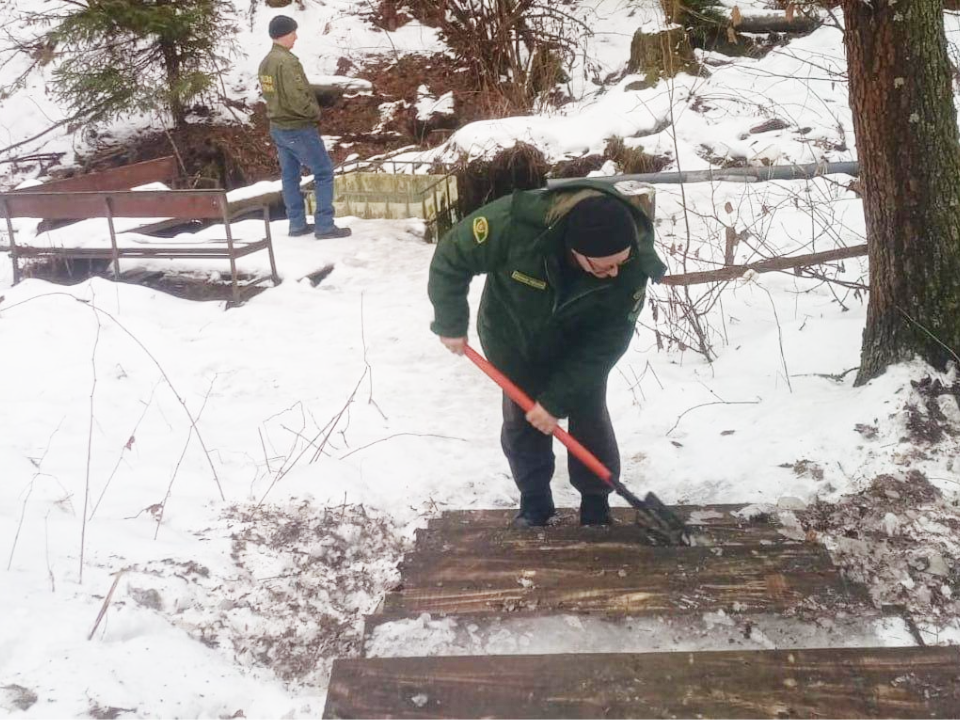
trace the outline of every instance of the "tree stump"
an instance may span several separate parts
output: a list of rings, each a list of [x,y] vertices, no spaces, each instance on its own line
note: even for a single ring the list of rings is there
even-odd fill
[[[696,64],[687,35],[682,27],[673,27],[656,33],[649,33],[639,30],[634,34],[631,46],[630,58],[627,68],[628,72],[644,75],[643,86],[648,87],[654,85],[662,78],[672,77],[682,72],[695,72]]]

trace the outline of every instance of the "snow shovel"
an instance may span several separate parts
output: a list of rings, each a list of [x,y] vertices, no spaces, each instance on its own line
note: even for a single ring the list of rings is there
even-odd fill
[[[637,524],[645,530],[651,542],[658,545],[690,545],[692,534],[683,522],[650,491],[642,501],[618,481],[613,479],[611,471],[604,465],[585,447],[558,425],[551,434],[598,477],[629,503],[637,512]],[[527,413],[536,405],[530,397],[469,345],[465,344],[465,354],[473,363],[497,384],[516,403]]]

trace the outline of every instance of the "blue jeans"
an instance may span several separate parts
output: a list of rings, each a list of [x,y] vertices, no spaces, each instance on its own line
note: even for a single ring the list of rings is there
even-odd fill
[[[300,188],[301,166],[307,167],[314,175],[316,197],[315,232],[319,234],[331,231],[335,228],[333,203],[334,183],[334,168],[318,130],[314,127],[288,130],[270,128],[270,134],[277,148],[281,172],[283,198],[291,232],[306,227],[305,205]]]

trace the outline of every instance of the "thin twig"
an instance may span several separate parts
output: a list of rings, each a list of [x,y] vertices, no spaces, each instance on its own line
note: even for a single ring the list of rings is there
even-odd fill
[[[328,429],[324,436],[324,430],[320,431],[311,443],[305,446],[291,464],[281,469],[262,496],[256,507],[262,506],[268,494],[273,488],[299,461],[311,446],[317,447],[316,452],[310,462],[314,462],[319,458],[342,416],[353,401],[360,386],[366,377],[367,369],[365,368],[363,373],[354,388],[343,407],[332,419],[327,425]],[[321,442],[317,445],[319,438],[323,435]]]
[[[319,459],[323,449],[333,431],[354,400],[355,396],[368,372],[368,368],[365,368],[363,374],[343,406],[339,412],[335,417],[333,424],[330,430],[319,445],[310,462],[311,463],[315,462]]]
[[[20,517],[8,560],[7,571],[11,570],[14,554],[17,546],[25,515],[27,504],[32,493],[33,492],[35,480],[31,480],[27,493],[22,505]]]
[[[104,617],[105,616],[114,593],[122,576],[126,570],[124,569],[115,573],[115,579],[109,591],[104,600],[94,625],[88,636],[88,641],[92,640],[95,633]]]
[[[92,520],[103,498],[122,462],[125,452],[131,450],[139,427],[150,407],[156,390],[159,385],[159,380],[154,386],[141,414],[131,432],[127,441],[121,449],[114,467],[103,488],[90,514],[89,519]]]
[[[50,564],[49,545],[48,520],[50,511],[44,516],[45,542],[45,554],[46,564],[51,585],[51,591],[55,593],[56,591],[55,582],[55,578]]]
[[[397,437],[406,436],[435,438],[449,440],[464,442],[469,442],[469,440],[463,438],[438,434],[426,433],[401,432],[387,436],[355,449],[354,449],[338,458],[342,460],[356,453],[375,445]]]
[[[272,471],[262,432],[260,428],[258,428],[258,434],[260,438],[262,449],[267,470],[269,474],[272,474]]]
[[[365,338],[364,303],[364,293],[361,291],[360,300],[361,338],[362,343],[364,364],[369,372],[369,389],[368,404],[373,405],[377,410],[386,422],[387,418],[373,397],[374,388],[373,369],[368,360],[367,355],[367,344]]]
[[[11,569],[14,555],[25,516],[27,502],[34,488],[36,479],[44,474],[40,470],[52,444],[53,439],[60,429],[65,418],[61,418],[61,421],[48,438],[48,442],[42,454],[38,459],[28,458],[35,467],[36,471],[32,477],[29,485],[27,495],[24,500],[20,518],[8,561],[7,572]]]
[[[923,325],[914,319],[907,313],[903,309],[898,306],[897,309],[907,320],[915,325],[953,357],[956,362],[960,365],[960,356],[958,356],[957,352],[945,344]]]
[[[83,571],[85,552],[85,538],[90,487],[90,471],[92,455],[92,437],[95,420],[94,415],[95,392],[97,384],[96,355],[102,327],[99,316],[94,311],[94,316],[97,323],[97,328],[91,356],[92,380],[89,402],[89,423],[85,478],[84,501],[81,523],[81,538],[79,576],[79,584],[83,583]],[[95,305],[91,304],[92,308],[96,309]]]
[[[706,403],[694,406],[681,413],[673,427],[667,431],[666,435],[669,436],[679,425],[683,417],[690,412],[697,409],[709,406],[720,405],[737,405],[758,404],[762,401],[759,397],[756,401],[719,401]]]
[[[194,433],[194,427],[191,427],[189,431],[183,448],[174,470],[165,496],[160,505],[160,509],[157,518],[154,540],[157,539],[159,531],[164,515],[167,503],[171,495],[173,486],[178,473],[189,446],[190,441]],[[202,415],[216,380],[219,375],[219,373],[212,378],[200,409],[197,415],[198,420]]]
[[[784,373],[785,378],[790,392],[793,392],[790,376],[787,365],[783,343],[783,334],[776,307],[772,295],[768,289],[757,283],[756,286],[767,294],[771,305],[777,326],[779,346]]]

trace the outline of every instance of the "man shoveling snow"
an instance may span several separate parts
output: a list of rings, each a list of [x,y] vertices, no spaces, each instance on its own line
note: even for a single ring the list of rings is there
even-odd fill
[[[537,401],[526,413],[505,394],[503,404],[502,446],[521,496],[515,527],[543,526],[555,513],[550,486],[555,464],[551,436],[560,418],[569,417],[569,431],[611,471],[614,485],[619,479],[619,451],[605,399],[608,375],[628,347],[644,300],[647,280],[660,281],[667,268],[654,251],[652,222],[628,195],[601,181],[582,180],[554,190],[519,191],[483,206],[452,229],[438,244],[430,269],[428,292],[436,313],[431,328],[451,352],[465,354],[469,322],[468,289],[473,275],[488,274],[477,320],[478,332],[484,351],[493,364]],[[580,523],[587,526],[611,523],[608,498],[611,488],[571,454],[568,459],[571,482],[581,494]]]

